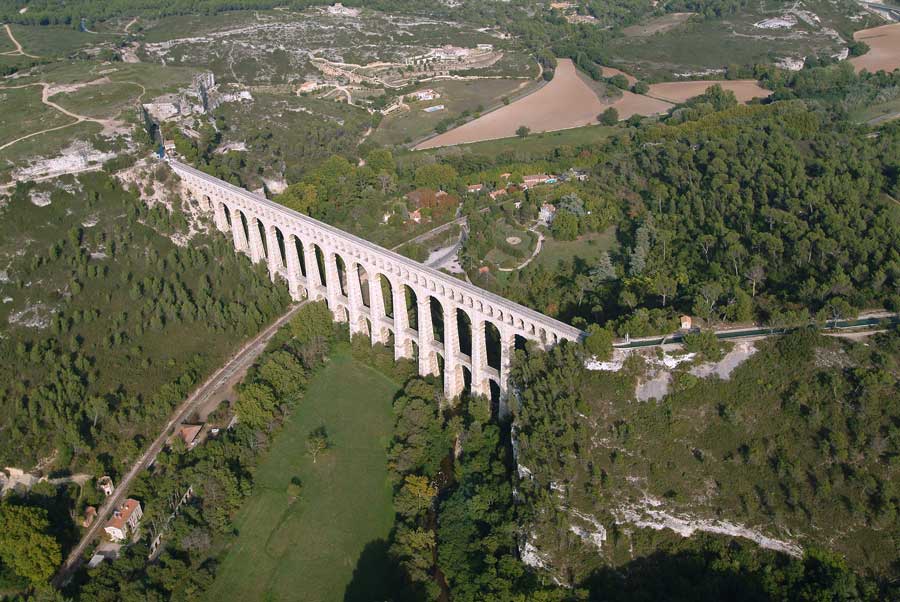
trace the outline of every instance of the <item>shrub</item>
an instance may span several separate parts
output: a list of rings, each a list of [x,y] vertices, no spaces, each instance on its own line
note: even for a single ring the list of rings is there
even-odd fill
[[[614,107],[610,107],[598,116],[598,119],[601,124],[611,126],[617,124],[619,120],[619,116],[618,112]]]

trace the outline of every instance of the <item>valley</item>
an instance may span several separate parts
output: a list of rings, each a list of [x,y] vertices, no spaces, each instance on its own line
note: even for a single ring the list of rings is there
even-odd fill
[[[287,600],[424,602],[709,600],[878,602],[897,598],[900,333],[900,8],[851,0],[651,2],[440,0],[156,0],[0,0],[0,299],[0,601]]]

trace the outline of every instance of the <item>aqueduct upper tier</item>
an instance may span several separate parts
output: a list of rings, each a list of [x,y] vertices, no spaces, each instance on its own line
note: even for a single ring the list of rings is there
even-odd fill
[[[167,161],[202,208],[212,213],[218,230],[231,233],[236,250],[248,254],[253,263],[265,261],[272,278],[284,278],[294,299],[324,299],[338,321],[348,321],[352,333],[369,333],[373,343],[393,344],[396,358],[417,358],[421,375],[444,373],[444,396],[452,399],[468,385],[475,394],[506,394],[509,366],[517,337],[548,347],[562,340],[578,340],[584,335],[580,330],[302,214],[174,160]]]

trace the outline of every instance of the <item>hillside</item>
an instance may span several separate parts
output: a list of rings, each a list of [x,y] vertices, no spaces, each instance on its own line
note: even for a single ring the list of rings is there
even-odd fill
[[[817,549],[835,553],[859,571],[892,580],[898,575],[896,552],[900,529],[897,515],[900,432],[896,419],[900,387],[900,333],[896,330],[856,342],[820,336],[810,330],[756,343],[757,350],[730,372],[709,376],[700,356],[682,355],[677,368],[668,368],[673,380],[669,394],[640,402],[636,387],[660,361],[656,354],[632,355],[618,372],[582,370],[579,352],[573,348],[532,355],[519,364],[513,377],[523,393],[516,429],[520,485],[531,519],[528,540],[534,562],[548,565],[559,578],[576,583],[602,564],[622,565],[649,554],[676,534],[695,538],[703,533],[732,535],[793,557]]]

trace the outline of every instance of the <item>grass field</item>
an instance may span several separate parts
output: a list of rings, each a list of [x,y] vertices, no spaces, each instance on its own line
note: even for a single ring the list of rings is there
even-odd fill
[[[672,30],[687,21],[694,13],[683,12],[681,13],[670,13],[656,17],[652,17],[640,23],[625,28],[621,31],[625,36],[632,37],[644,37]]]
[[[4,144],[31,133],[76,121],[40,103],[42,89],[36,85],[28,88],[0,90],[0,105],[3,109],[0,113],[0,145]]]
[[[136,84],[117,82],[112,83],[86,86],[74,92],[55,95],[51,100],[63,107],[73,112],[91,117],[111,119],[119,116],[124,109],[134,107],[135,99],[141,92],[141,88]]]
[[[59,58],[67,56],[86,46],[99,44],[105,41],[115,40],[118,36],[98,34],[91,34],[77,31],[71,28],[65,27],[11,25],[13,34],[22,46],[25,52],[45,58]]]
[[[586,234],[573,241],[564,241],[556,240],[550,237],[546,239],[541,251],[534,261],[549,269],[555,268],[560,260],[570,261],[574,256],[584,261],[589,265],[595,263],[603,251],[611,251],[617,246],[615,226],[603,232]]]
[[[459,145],[454,147],[441,149],[432,149],[414,152],[421,153],[436,154],[461,151],[487,155],[496,155],[504,152],[527,153],[541,154],[564,145],[575,146],[600,142],[611,135],[616,131],[616,127],[594,125],[551,132],[532,134],[525,138],[506,138]]]
[[[409,103],[410,111],[397,113],[386,116],[372,137],[375,142],[387,145],[398,145],[421,138],[433,132],[439,122],[450,117],[457,117],[465,111],[475,112],[479,107],[487,110],[499,105],[504,97],[524,93],[536,85],[532,80],[514,79],[487,79],[471,81],[447,81],[422,84],[421,88],[431,88],[441,94],[440,98],[433,101]],[[446,109],[432,113],[427,113],[422,109],[442,103]]]
[[[236,520],[239,535],[218,570],[217,578],[206,597],[207,601],[298,600],[314,602],[369,601],[388,599],[386,541],[394,520],[386,462],[386,448],[392,428],[391,400],[398,387],[382,375],[352,360],[347,353],[339,353],[312,381],[304,398],[288,420],[257,472],[255,490]],[[314,464],[306,452],[305,443],[308,432],[324,424],[333,444]],[[302,492],[298,500],[292,503],[285,489],[294,475],[302,479]]]

